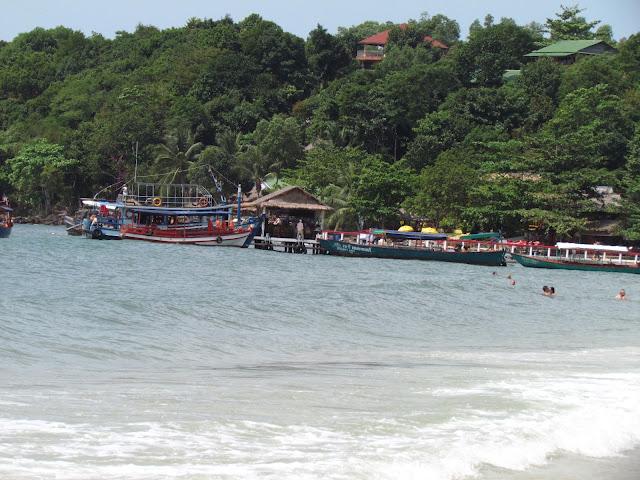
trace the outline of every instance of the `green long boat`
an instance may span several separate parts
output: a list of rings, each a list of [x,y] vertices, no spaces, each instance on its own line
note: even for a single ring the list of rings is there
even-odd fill
[[[395,245],[391,246],[371,244],[362,244],[337,240],[319,239],[320,246],[327,254],[339,256],[396,259],[419,260],[425,260],[458,263],[488,266],[505,266],[505,250],[471,251],[455,251],[439,250],[427,248]]]
[[[527,255],[512,253],[511,255],[513,259],[524,267],[554,269],[590,271],[640,274],[640,264],[637,262],[624,262],[616,263],[613,259],[607,262],[603,261],[595,261],[572,259],[568,259],[560,257],[552,257]]]

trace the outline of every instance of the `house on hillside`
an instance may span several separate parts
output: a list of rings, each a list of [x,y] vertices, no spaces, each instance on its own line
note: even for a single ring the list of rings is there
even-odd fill
[[[545,58],[551,58],[564,65],[570,65],[574,63],[579,56],[610,54],[617,53],[617,50],[601,40],[563,40],[529,53],[524,56],[532,59]],[[503,82],[508,83],[518,78],[521,74],[521,70],[506,70],[503,75]]]
[[[390,30],[386,30],[359,41],[356,59],[363,68],[369,68],[384,59],[386,46],[389,42]],[[446,52],[449,47],[440,41],[427,35],[423,38],[423,42],[431,45],[431,47],[440,49]],[[398,27],[404,31],[409,25],[406,24],[402,24]]]
[[[559,63],[564,64],[573,64],[580,55],[597,55],[617,53],[617,50],[601,40],[563,40],[527,54],[524,56],[531,58],[552,58]]]

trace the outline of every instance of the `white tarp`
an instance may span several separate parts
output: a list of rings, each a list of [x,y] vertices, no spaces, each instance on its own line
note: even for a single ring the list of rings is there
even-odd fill
[[[556,245],[557,248],[562,249],[566,249],[573,250],[571,249],[582,250],[591,250],[606,251],[624,253],[628,252],[628,247],[622,246],[597,245],[589,244],[567,243],[562,242],[558,242]]]
[[[87,199],[83,199],[82,202],[83,205],[94,208],[100,208],[101,206],[105,206],[106,208],[110,210],[114,210],[120,206],[120,205],[110,202],[99,201]]]

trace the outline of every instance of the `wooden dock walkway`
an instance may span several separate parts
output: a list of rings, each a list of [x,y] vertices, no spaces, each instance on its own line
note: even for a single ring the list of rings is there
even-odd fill
[[[269,237],[256,236],[253,242],[255,250],[256,249],[277,251],[286,253],[309,254],[323,254],[322,250],[319,244],[316,240],[306,239],[300,241],[295,238]]]

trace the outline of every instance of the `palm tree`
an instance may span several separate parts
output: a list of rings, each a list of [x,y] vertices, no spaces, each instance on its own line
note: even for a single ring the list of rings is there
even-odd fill
[[[322,189],[320,197],[324,203],[333,208],[333,212],[326,218],[327,227],[332,229],[339,230],[345,226],[358,226],[360,222],[357,214],[351,205],[351,191],[356,176],[355,165],[350,163],[344,166],[344,169],[339,172],[333,182]]]
[[[179,129],[173,134],[167,136],[164,143],[157,146],[157,153],[155,161],[156,170],[163,170],[167,172],[163,179],[163,183],[173,183],[177,180],[180,183],[185,183],[188,171],[194,166],[199,155],[203,148],[203,144],[199,142],[195,142],[192,133],[182,129]]]
[[[236,133],[226,130],[216,136],[216,141],[220,149],[224,154],[228,161],[229,165],[235,164],[236,158],[241,149],[241,133]]]
[[[350,204],[348,191],[343,188],[333,184],[330,184],[323,189],[320,196],[321,200],[327,205],[333,208],[332,212],[325,220],[327,228],[337,230],[341,229],[346,225],[352,225],[356,223],[355,220],[356,216],[354,211]]]
[[[241,177],[254,183],[257,194],[260,197],[263,181],[267,175],[276,173],[281,168],[281,162],[276,162],[270,163],[268,157],[263,154],[257,146],[251,145],[244,150],[239,156],[239,161],[236,165],[237,172]]]

